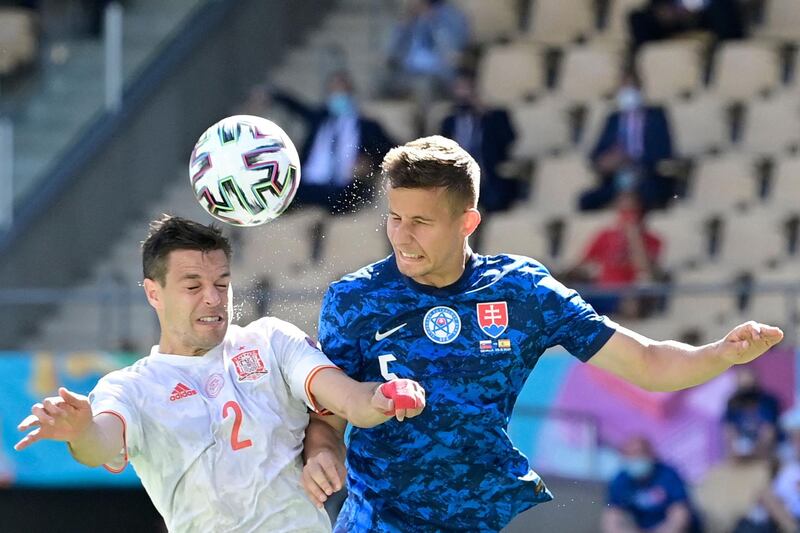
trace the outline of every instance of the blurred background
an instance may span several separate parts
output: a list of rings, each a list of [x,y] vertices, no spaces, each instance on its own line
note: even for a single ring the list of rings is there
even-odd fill
[[[388,148],[425,134],[441,134],[458,140],[481,164],[483,224],[471,243],[478,253],[516,253],[534,257],[619,323],[653,338],[702,343],[718,340],[740,321],[754,319],[783,327],[787,339],[768,356],[690,391],[656,394],[644,392],[577,361],[558,348],[543,356],[520,397],[508,432],[557,495],[555,501],[518,517],[508,531],[640,531],[657,529],[673,512],[687,513],[689,525],[713,532],[796,531],[800,513],[800,411],[795,410],[800,289],[800,2],[796,0],[74,0],[0,1],[0,350],[0,531],[161,531],[163,526],[130,467],[120,476],[76,464],[61,444],[43,443],[16,454],[17,424],[37,401],[63,385],[86,394],[101,375],[136,360],[158,341],[158,323],[141,290],[140,246],[150,220],[165,212],[210,222],[188,186],[188,159],[196,138],[212,123],[230,114],[264,115],[284,127],[301,151],[302,184],[291,211],[259,228],[225,228],[235,245],[236,320],[242,323],[271,313],[315,333],[320,301],[328,282],[390,253],[383,228],[386,206],[376,168]]]

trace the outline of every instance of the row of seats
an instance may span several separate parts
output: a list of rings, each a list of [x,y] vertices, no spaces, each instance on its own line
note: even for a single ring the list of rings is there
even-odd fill
[[[582,39],[587,39],[615,43],[627,42],[627,18],[630,11],[646,4],[648,0],[608,0],[605,11],[598,17],[597,0],[473,0],[454,0],[470,17],[473,23],[473,32],[477,43],[489,43],[502,39],[520,38],[551,46],[559,46]],[[765,6],[764,19],[754,32],[758,37],[784,41],[800,40],[800,4],[795,0],[768,0]],[[527,21],[522,24],[523,13],[528,13]]]
[[[781,87],[786,69],[797,73],[800,54],[793,65],[784,65],[785,56],[777,43],[753,40],[723,42],[710,57],[707,43],[700,39],[686,38],[646,44],[637,56],[637,65],[647,97],[656,103],[706,91],[727,103],[742,101]],[[526,41],[488,46],[479,63],[479,85],[486,100],[493,104],[509,105],[549,93],[547,74],[549,57],[546,48]],[[590,103],[610,96],[617,86],[625,58],[624,47],[595,42],[564,47],[552,92],[572,104]],[[706,88],[706,73],[710,68],[710,80]]]

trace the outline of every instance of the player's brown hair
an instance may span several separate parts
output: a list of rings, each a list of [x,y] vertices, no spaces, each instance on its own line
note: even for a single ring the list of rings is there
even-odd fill
[[[382,162],[382,173],[391,188],[431,188],[442,187],[446,188],[455,212],[459,213],[466,209],[476,207],[479,195],[480,171],[478,164],[471,155],[454,141],[441,136],[430,136],[415,140],[394,148],[387,153]]]
[[[142,261],[144,278],[157,281],[161,286],[165,286],[167,270],[167,260],[170,252],[177,250],[195,250],[203,252],[222,250],[229,260],[232,253],[230,242],[216,225],[205,225],[180,217],[165,214],[159,219],[150,222],[148,238],[142,243]]]

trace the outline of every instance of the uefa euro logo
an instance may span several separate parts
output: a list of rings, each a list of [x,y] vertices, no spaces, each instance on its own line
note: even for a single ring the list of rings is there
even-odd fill
[[[459,316],[453,309],[443,306],[438,306],[429,310],[426,314],[423,321],[424,331],[429,339],[438,344],[446,344],[451,342],[458,337],[461,327],[461,321]]]

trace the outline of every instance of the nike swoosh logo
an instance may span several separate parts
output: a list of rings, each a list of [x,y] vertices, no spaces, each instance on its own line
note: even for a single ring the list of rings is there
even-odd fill
[[[382,340],[388,337],[402,328],[408,324],[404,323],[400,325],[385,332],[380,332],[379,330],[375,332],[375,340],[378,341]]]

